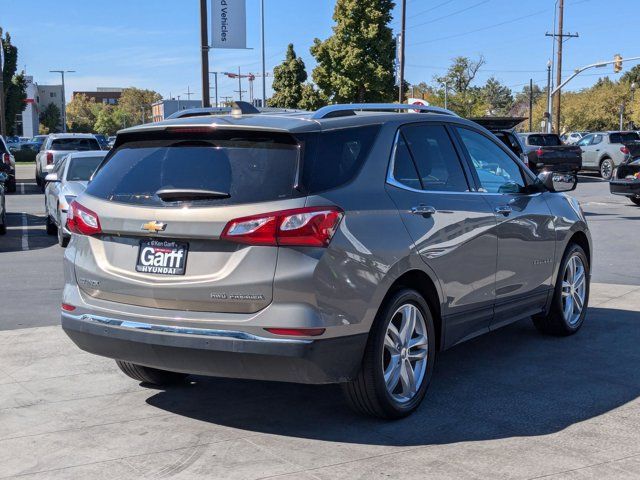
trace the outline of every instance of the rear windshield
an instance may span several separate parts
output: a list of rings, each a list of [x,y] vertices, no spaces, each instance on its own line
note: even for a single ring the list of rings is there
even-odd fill
[[[640,140],[640,136],[635,132],[618,132],[610,134],[610,143],[625,143]]]
[[[221,193],[220,198],[197,199],[186,202],[201,205],[216,205],[259,202],[286,199],[296,195],[295,179],[300,147],[292,136],[277,134],[228,133],[220,132],[215,139],[208,138],[174,139],[129,142],[119,146],[99,171],[87,189],[87,194],[117,202],[149,206],[174,206],[181,202],[162,200],[155,192],[166,189],[183,190],[207,190]]]
[[[66,175],[66,181],[88,181],[93,173],[102,161],[104,157],[101,156],[97,157],[89,157],[71,158]]]
[[[152,133],[121,145],[110,155],[88,187],[87,193],[96,197],[122,203],[151,206],[175,206],[186,203],[202,206],[262,202],[286,199],[336,188],[352,180],[363,164],[379,130],[379,125],[314,133],[307,133],[294,135],[282,133],[217,131],[214,139],[210,133],[190,135],[188,139],[177,134],[160,133],[157,140],[151,140]],[[166,189],[189,190],[206,190],[222,193],[221,198],[173,201],[162,200],[155,192]]]
[[[61,138],[61,139],[53,139],[49,150],[60,151],[78,151],[101,150],[98,141],[94,138]]]
[[[528,144],[534,146],[558,146],[562,145],[560,138],[556,135],[548,134],[543,135],[530,135],[528,138]]]

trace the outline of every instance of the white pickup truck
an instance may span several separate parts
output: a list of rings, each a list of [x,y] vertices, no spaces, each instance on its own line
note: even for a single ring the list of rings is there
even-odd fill
[[[46,175],[52,171],[57,162],[69,153],[77,151],[81,151],[102,150],[94,135],[90,134],[69,133],[49,134],[36,157],[35,171],[36,182],[44,191]]]

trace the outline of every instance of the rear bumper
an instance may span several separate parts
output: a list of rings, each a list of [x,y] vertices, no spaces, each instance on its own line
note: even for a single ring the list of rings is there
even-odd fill
[[[640,180],[611,180],[610,183],[610,192],[615,195],[620,195],[630,197],[632,197],[640,195]]]
[[[83,350],[98,355],[160,369],[185,373],[235,378],[317,384],[345,382],[354,378],[359,368],[367,340],[367,333],[320,340],[262,337],[239,331],[173,327],[126,321],[88,314],[78,315],[62,312],[62,326],[67,335]]]
[[[531,170],[537,173],[544,171],[559,172],[579,172],[582,168],[582,161],[573,161],[553,163],[548,163],[543,160],[539,160],[534,163],[530,162],[530,166]]]

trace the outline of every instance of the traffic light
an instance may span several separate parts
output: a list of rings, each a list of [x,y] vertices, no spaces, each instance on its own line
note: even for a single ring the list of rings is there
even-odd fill
[[[620,54],[616,54],[615,56],[614,54],[614,59],[615,63],[613,64],[614,66],[614,73],[618,73],[622,70],[623,66],[623,59],[621,55]]]

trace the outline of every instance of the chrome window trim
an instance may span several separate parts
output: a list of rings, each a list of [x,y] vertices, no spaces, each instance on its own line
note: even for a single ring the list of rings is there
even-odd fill
[[[255,341],[271,343],[283,343],[306,344],[313,343],[314,340],[286,338],[279,338],[263,337],[246,332],[231,330],[192,328],[164,325],[153,324],[142,322],[115,319],[102,316],[87,314],[75,315],[64,313],[75,320],[120,328],[127,330],[137,330],[184,335],[192,335],[244,341]]]

